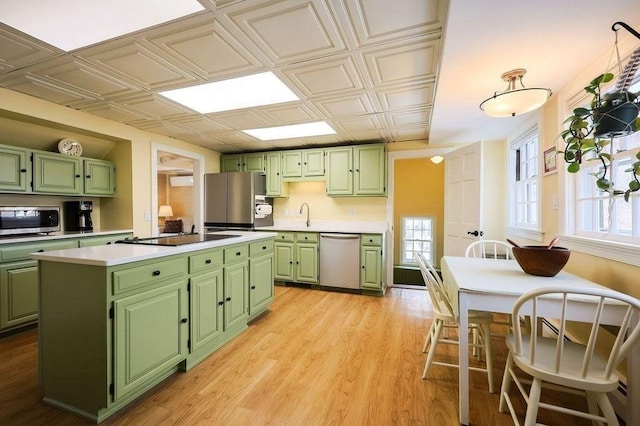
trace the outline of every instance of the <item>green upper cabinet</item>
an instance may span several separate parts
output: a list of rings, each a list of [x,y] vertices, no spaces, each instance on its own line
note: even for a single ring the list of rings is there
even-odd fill
[[[84,193],[88,195],[103,196],[113,196],[115,192],[115,167],[113,163],[106,161],[88,159],[84,159]]]
[[[288,184],[282,182],[281,167],[281,152],[270,152],[266,154],[266,195],[269,197],[287,197],[289,194],[289,189]]]
[[[294,178],[302,176],[302,151],[286,151],[282,153],[282,160],[281,169],[283,178]]]
[[[386,196],[386,153],[384,144],[374,144],[349,147],[326,149],[327,179],[327,194],[331,196]]]
[[[243,156],[243,171],[250,172],[265,173],[266,169],[265,162],[265,153],[257,153],[255,154],[247,154]]]
[[[326,186],[327,194],[332,196],[341,195],[353,195],[353,147],[345,147],[343,148],[331,148],[325,150],[327,167],[326,182]]]
[[[82,168],[82,159],[75,157],[65,156],[58,154],[39,152],[34,152],[33,157],[33,190],[36,192],[61,194],[76,195],[80,195],[83,189]]]
[[[252,172],[265,173],[266,169],[265,157],[265,153],[255,153],[251,154],[242,154],[225,155],[221,157],[221,172],[238,172],[243,171]]]
[[[325,174],[324,159],[324,149],[310,149],[304,150],[286,151],[282,152],[282,176],[284,180],[302,180],[309,181],[322,180]]]
[[[354,147],[354,195],[371,196],[386,195],[386,158],[384,145],[364,145]]]
[[[25,149],[2,146],[0,149],[0,191],[21,192],[25,192],[29,189],[30,177],[31,175],[30,170],[29,151]]]
[[[241,155],[226,155],[221,157],[221,172],[233,172],[242,171],[242,162]]]
[[[324,153],[324,149],[311,149],[302,151],[302,177],[320,177],[325,175]]]

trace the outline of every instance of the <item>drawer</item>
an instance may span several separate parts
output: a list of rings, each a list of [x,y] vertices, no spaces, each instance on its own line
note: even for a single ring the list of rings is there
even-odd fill
[[[9,244],[1,246],[0,251],[0,262],[4,262],[28,259],[29,253],[74,248],[78,248],[78,240],[74,239],[62,239],[64,240],[48,241],[44,241],[31,243],[15,244]]]
[[[239,262],[248,259],[249,253],[249,245],[240,245],[224,249],[224,264],[227,265],[233,263]]]
[[[267,240],[263,241],[257,242],[251,244],[249,249],[249,253],[251,257],[259,256],[265,254],[272,253],[274,248],[274,244],[273,240]]]
[[[87,247],[112,244],[116,241],[125,239],[134,236],[130,233],[125,234],[115,234],[103,236],[84,237],[79,239],[79,247]]]
[[[187,274],[187,258],[181,258],[156,262],[123,270],[113,272],[113,293],[117,294],[171,279],[178,278]]]
[[[276,241],[293,242],[295,241],[295,233],[293,232],[279,232],[276,238]]]
[[[382,235],[378,234],[362,234],[361,237],[361,245],[366,246],[381,246],[382,244]]]
[[[317,233],[312,233],[300,232],[296,234],[296,242],[313,242],[317,243],[319,240],[319,234]]]
[[[217,269],[222,267],[223,261],[223,252],[220,248],[219,250],[213,250],[204,252],[189,256],[189,271],[191,274],[196,273]]]

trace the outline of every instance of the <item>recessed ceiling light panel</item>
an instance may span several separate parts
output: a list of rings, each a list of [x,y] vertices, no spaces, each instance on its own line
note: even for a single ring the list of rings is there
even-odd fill
[[[196,0],[118,0],[98,1],[76,0],[22,0],[18,1],[8,0],[0,0],[1,22],[65,51],[70,51],[169,21],[204,10],[203,6]]]
[[[294,93],[279,79],[271,71],[257,74],[178,89],[160,92],[164,96],[189,108],[204,114],[287,102],[301,99]]]
[[[329,126],[326,122],[312,122],[314,123],[309,123],[257,129],[243,130],[243,132],[263,141],[306,137],[335,134],[335,130]]]

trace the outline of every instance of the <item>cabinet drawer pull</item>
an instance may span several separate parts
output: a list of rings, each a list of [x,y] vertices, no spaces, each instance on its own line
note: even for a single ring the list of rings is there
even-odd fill
[[[231,301],[231,297],[227,297],[226,300],[227,301]]]
[[[250,287],[252,290],[256,289],[256,286],[254,285]]]
[[[188,322],[188,319],[187,318],[183,318],[182,320],[181,318],[181,323],[183,323],[183,324]]]
[[[38,252],[44,252],[44,249],[39,249]]]
[[[159,276],[161,272],[158,270],[156,270],[152,272],[152,275],[155,276]]]
[[[210,259],[206,259],[205,262],[205,264],[211,264],[212,262],[212,260]]]
[[[369,239],[369,242],[373,242],[373,240],[371,239]]]
[[[236,252],[236,256],[240,256],[241,254],[241,252]]]
[[[307,240],[308,240],[308,237],[305,236],[304,239]]]
[[[262,249],[265,250],[268,248],[266,246],[262,246]]]

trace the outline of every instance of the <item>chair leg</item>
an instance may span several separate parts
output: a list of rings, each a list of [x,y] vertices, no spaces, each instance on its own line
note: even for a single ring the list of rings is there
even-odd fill
[[[434,333],[431,339],[431,344],[428,352],[424,370],[421,378],[426,379],[429,368],[432,363],[435,356],[435,352],[436,350],[438,341],[439,341],[443,326],[444,322],[438,319],[434,319],[435,328]]]
[[[620,426],[618,421],[614,410],[606,394],[607,393],[595,393],[594,395],[603,414],[606,419],[609,426]]]
[[[590,414],[597,416],[600,414],[597,399],[593,392],[586,392],[587,402],[588,406],[588,410]],[[592,422],[593,426],[598,425],[602,426],[602,422],[597,422],[593,419]]]
[[[494,393],[493,363],[492,354],[490,324],[482,324],[482,333],[481,337],[484,343],[484,347],[486,355],[486,365],[488,378],[489,392]]]
[[[432,342],[432,335],[434,332],[436,325],[437,321],[438,320],[434,319],[430,327],[425,340],[423,347],[422,353],[426,353],[428,351],[429,347]]]
[[[541,380],[538,378],[534,378],[530,389],[527,410],[525,419],[524,426],[536,426],[537,413],[539,408],[539,403],[541,392]]]
[[[500,394],[500,398],[499,409],[500,412],[506,412],[507,406],[506,399],[508,396],[512,379],[510,372],[513,366],[513,359],[511,354],[509,352],[505,367],[504,372]]]

